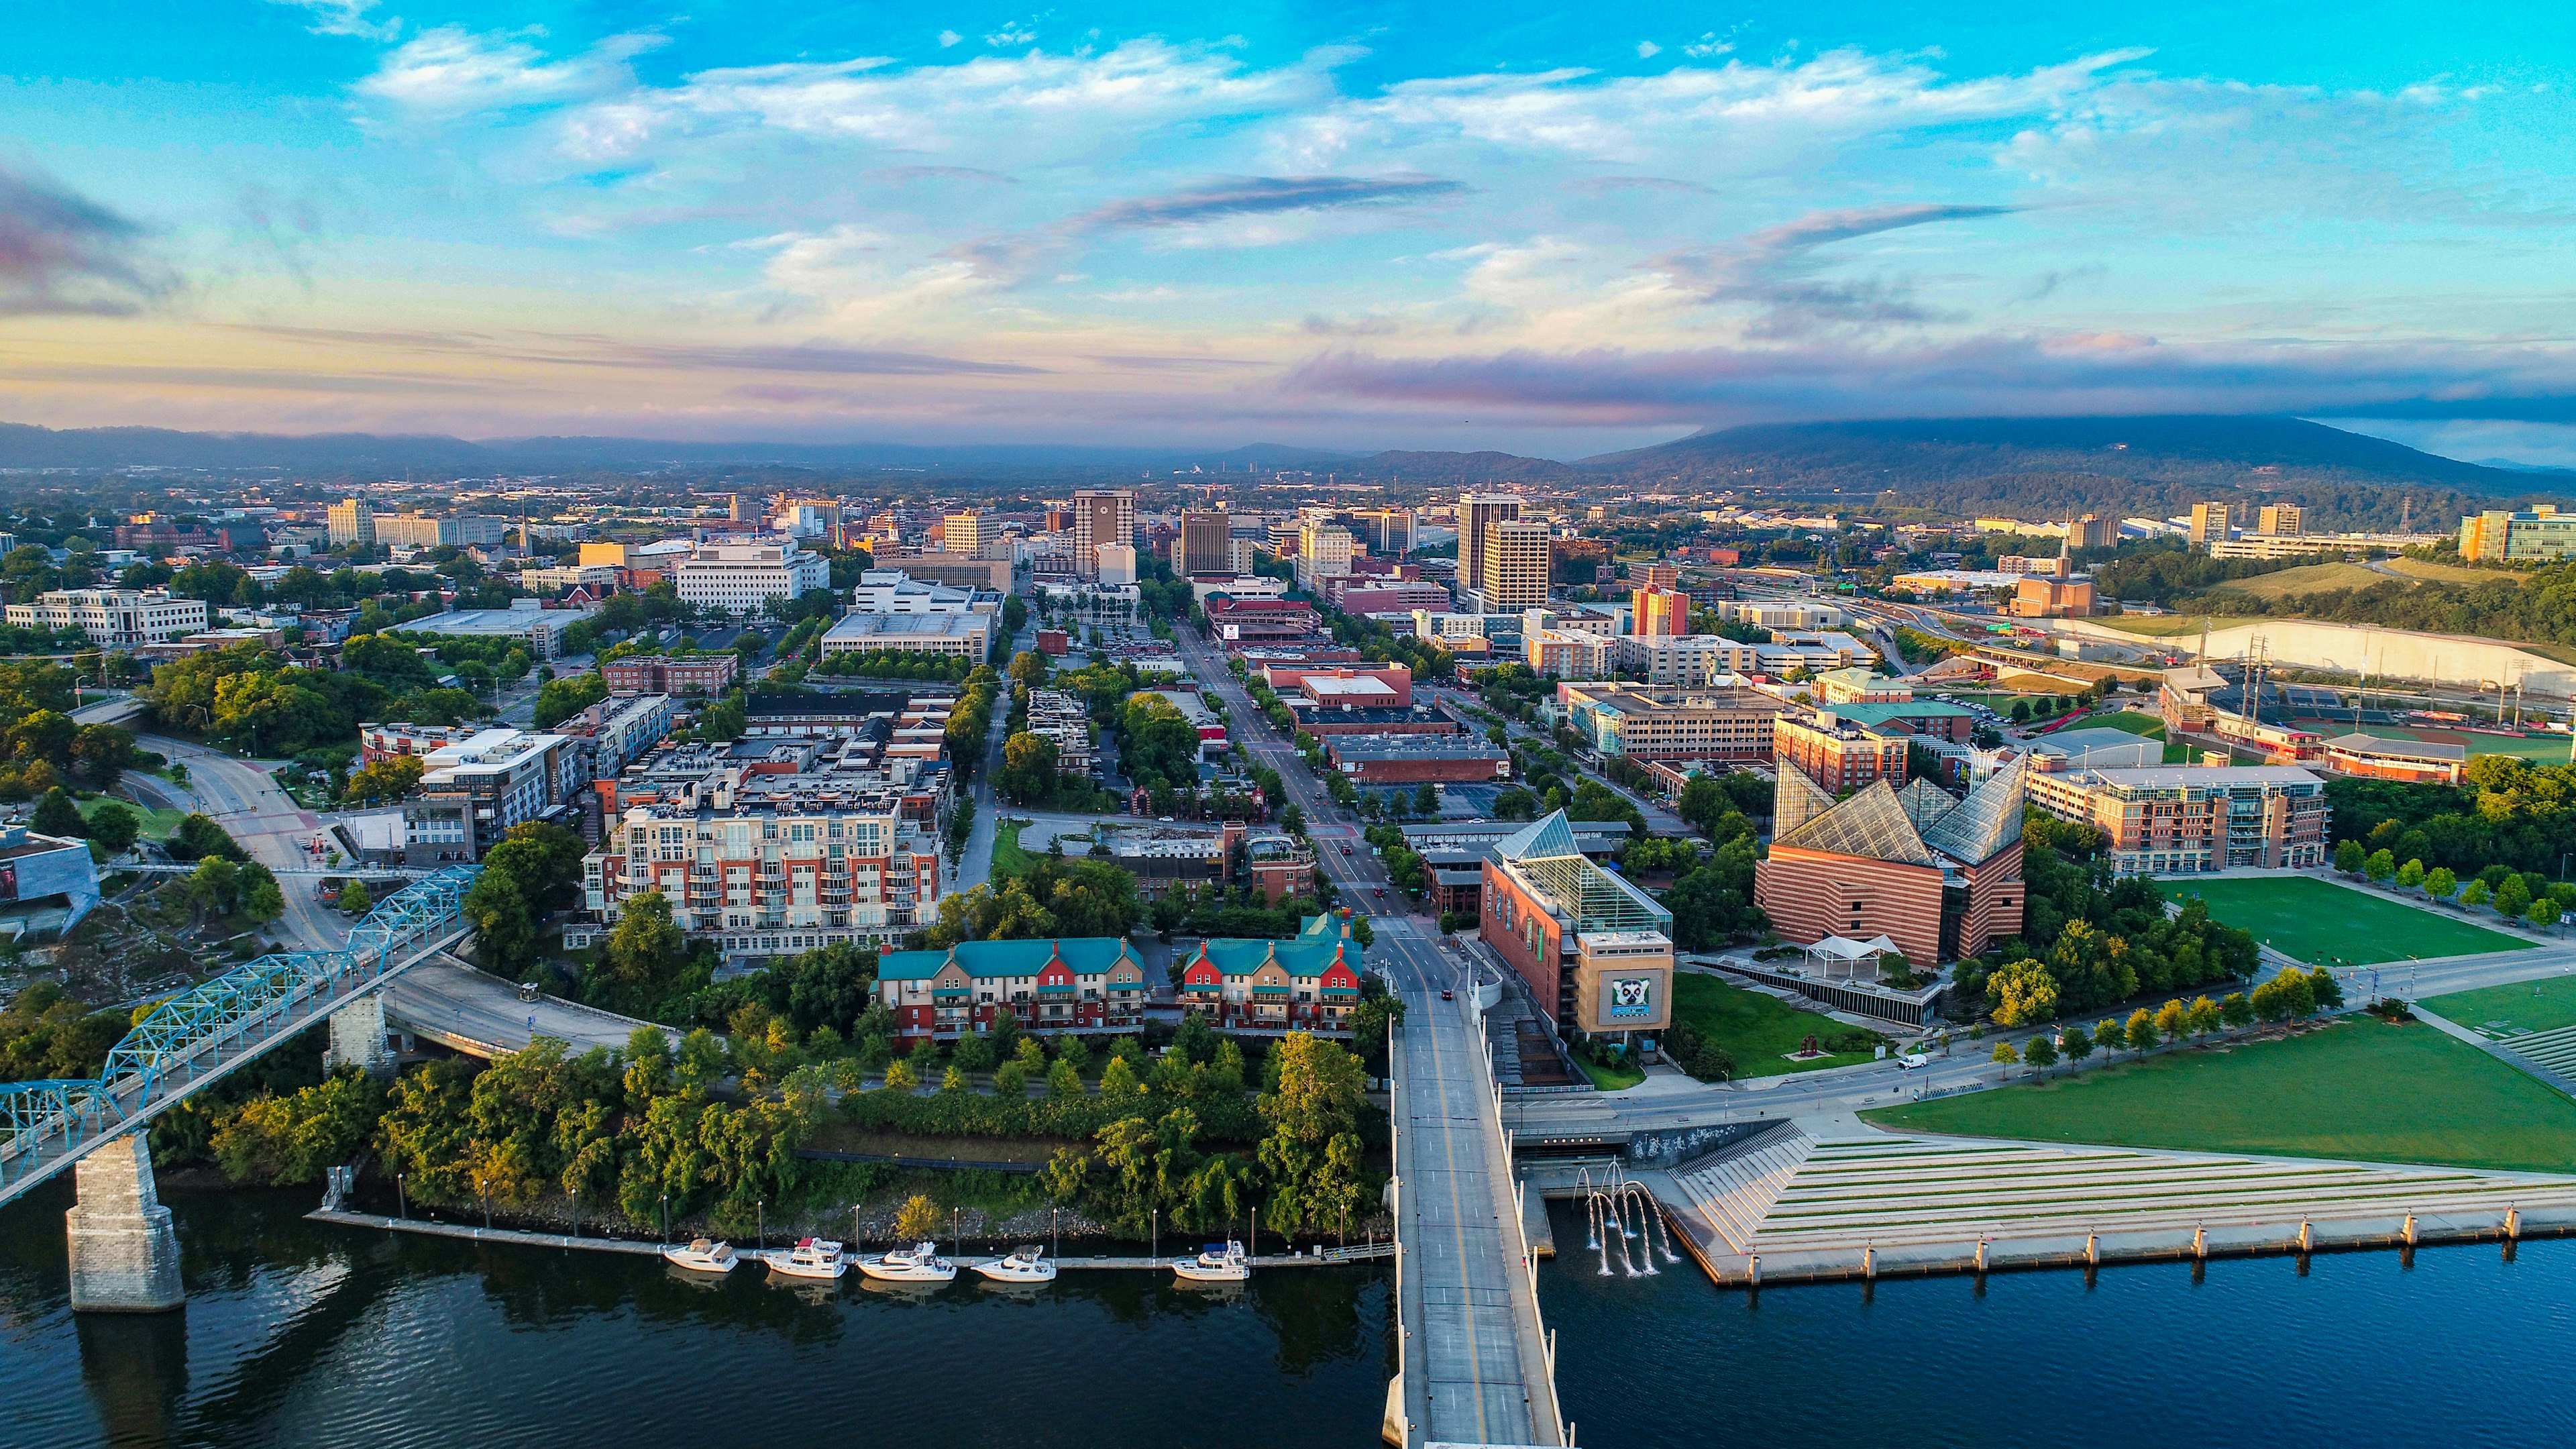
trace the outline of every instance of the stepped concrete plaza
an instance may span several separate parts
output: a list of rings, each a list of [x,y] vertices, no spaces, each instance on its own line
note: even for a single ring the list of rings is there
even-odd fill
[[[2576,1177],[1968,1139],[1927,1138],[1878,1133],[1846,1117],[1787,1123],[1670,1173],[1644,1175],[1711,1278],[1729,1284],[2061,1266],[2483,1239],[2576,1230]]]

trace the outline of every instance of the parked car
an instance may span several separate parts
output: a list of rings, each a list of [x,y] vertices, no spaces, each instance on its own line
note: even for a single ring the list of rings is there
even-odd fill
[[[1902,1055],[1898,1058],[1898,1064],[1901,1070],[1910,1070],[1926,1068],[1930,1065],[1930,1058],[1924,1053],[1910,1053]]]

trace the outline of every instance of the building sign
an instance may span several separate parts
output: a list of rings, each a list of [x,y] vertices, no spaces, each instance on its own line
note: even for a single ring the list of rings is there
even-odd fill
[[[1650,1017],[1653,1013],[1651,990],[1654,978],[1648,977],[1612,978],[1605,982],[1607,1003],[1606,1016],[1611,1019]]]

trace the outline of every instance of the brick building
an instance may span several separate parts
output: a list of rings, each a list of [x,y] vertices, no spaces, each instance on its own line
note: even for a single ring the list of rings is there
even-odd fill
[[[1175,995],[1183,1008],[1203,1012],[1218,1030],[1272,1035],[1300,1031],[1324,1035],[1347,1035],[1346,1017],[1361,1000],[1364,948],[1353,936],[1346,911],[1305,918],[1298,935],[1290,940],[1206,940],[1183,967]]]
[[[1885,936],[1918,967],[1977,953],[2021,929],[2025,899],[2021,873],[2024,770],[2016,761],[1959,798],[1919,779],[1899,790],[1882,777],[1840,802],[1798,771],[1781,769],[1776,787],[1773,840],[1767,857],[1756,865],[1755,902],[1785,939],[1802,945]]]
[[[740,674],[740,657],[731,652],[672,656],[629,656],[604,663],[599,668],[611,691],[621,693],[682,695],[694,693],[716,694],[729,687]]]
[[[1042,1034],[1141,1033],[1150,996],[1143,966],[1126,941],[1115,938],[1074,938],[1053,940],[967,941],[943,951],[896,951],[880,956],[876,998],[894,1011],[899,1038],[949,1040],[989,1032],[1001,1013],[1011,1013],[1023,1029]]]
[[[2030,803],[2054,817],[2093,825],[2109,839],[2108,852],[2115,874],[2191,874],[2237,867],[2304,868],[2326,863],[2331,806],[2320,776],[2292,766],[2160,766],[2129,769],[2079,769],[2030,777]]]
[[[1828,792],[1837,794],[1883,780],[1893,784],[1905,781],[1908,739],[1903,731],[1880,731],[1826,712],[1807,716],[1784,712],[1774,718],[1773,756],[1782,766],[1791,766]]]
[[[1484,862],[1479,934],[1527,984],[1537,1005],[1561,1035],[1627,1039],[1633,1033],[1656,1034],[1669,1025],[1673,952],[1670,912],[1629,882],[1587,858],[1561,809],[1501,841]]]
[[[1358,785],[1417,784],[1423,782],[1485,782],[1507,777],[1510,766],[1507,752],[1478,738],[1462,735],[1434,737],[1378,735],[1328,736],[1323,743],[1329,763]]]

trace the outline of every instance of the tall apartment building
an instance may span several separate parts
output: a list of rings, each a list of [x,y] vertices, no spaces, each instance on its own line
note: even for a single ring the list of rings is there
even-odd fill
[[[1078,578],[1095,579],[1099,576],[1098,549],[1104,545],[1133,546],[1136,519],[1135,496],[1133,490],[1081,490],[1074,493],[1072,510],[1075,553],[1075,573]]]
[[[326,538],[333,547],[354,544],[370,547],[376,543],[375,513],[371,505],[363,499],[351,497],[326,509]]]
[[[399,514],[372,517],[372,541],[394,546],[424,548],[443,546],[496,546],[504,543],[509,525],[506,519],[488,515],[434,515],[415,510]]]
[[[104,649],[127,649],[207,630],[209,606],[201,600],[174,597],[165,590],[78,589],[48,591],[29,604],[7,604],[4,617],[11,626],[54,629],[81,628],[92,644]]]
[[[1348,576],[1352,570],[1352,562],[1358,551],[1357,541],[1349,530],[1318,517],[1310,517],[1301,522],[1296,570],[1300,585],[1311,591],[1319,589],[1324,579]]]
[[[1660,589],[1641,589],[1632,595],[1633,619],[1631,633],[1646,637],[1675,637],[1689,635],[1689,597],[1679,592]]]
[[[979,550],[984,540],[980,510],[969,509],[959,512],[947,514],[942,520],[941,529],[943,549],[949,553],[971,556]]]
[[[1480,554],[1480,571],[1477,582],[1487,612],[1508,612],[1544,606],[1549,595],[1550,529],[1545,523],[1533,520],[1504,520],[1487,525]]]
[[[541,818],[565,803],[575,787],[583,750],[565,735],[474,725],[451,727],[398,724],[361,724],[362,755],[369,760],[401,755],[421,756],[426,771],[402,804],[406,864],[427,865],[477,860],[516,825]]]
[[[1463,588],[1482,588],[1487,531],[1495,523],[1518,520],[1522,517],[1522,499],[1515,494],[1462,494],[1455,506],[1458,539],[1459,583]]]
[[[803,551],[793,539],[774,539],[699,544],[678,562],[674,570],[675,587],[680,600],[742,616],[758,609],[770,598],[794,599],[811,589],[829,587],[829,563],[820,555]]]
[[[1638,590],[1676,591],[1680,586],[1680,566],[1673,563],[1651,563],[1631,568],[1630,577]]]
[[[1773,720],[1773,753],[1784,775],[1791,766],[1829,793],[1838,794],[1883,780],[1894,786],[1906,781],[1909,731],[1873,729],[1832,712],[1805,716],[1783,712]]]
[[[2193,504],[2188,540],[2194,546],[2204,545],[2213,540],[2225,540],[2229,535],[2231,520],[2230,504],[2218,502]]]
[[[2116,547],[2119,535],[2119,521],[2115,518],[2104,518],[2088,513],[2070,521],[2066,526],[2066,547],[2069,551]]]
[[[2304,535],[2303,519],[2305,510],[2298,504],[2266,504],[2260,508],[2257,517],[2257,532],[2268,537],[2299,537]]]
[[[2217,767],[2161,766],[2123,769],[2080,769],[2028,777],[2030,803],[2056,818],[2089,824],[2105,833],[2115,874],[2204,873],[2233,867],[2296,868],[2321,866],[2328,858],[2327,828],[2331,809],[2323,779],[2305,769],[2287,766]]]
[[[1175,576],[1184,578],[1193,573],[1232,572],[1233,562],[1230,515],[1224,510],[1184,510],[1176,538],[1172,566]]]

